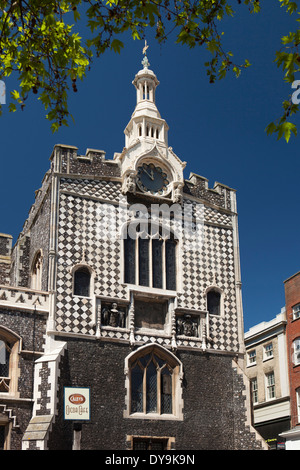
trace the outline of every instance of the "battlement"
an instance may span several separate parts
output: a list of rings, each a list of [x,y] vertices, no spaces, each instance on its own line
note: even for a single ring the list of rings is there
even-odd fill
[[[52,169],[54,172],[72,175],[84,176],[93,178],[99,176],[120,177],[120,169],[117,161],[106,159],[106,152],[102,150],[87,148],[85,155],[79,154],[76,146],[56,144],[50,157],[50,161],[52,162]]]

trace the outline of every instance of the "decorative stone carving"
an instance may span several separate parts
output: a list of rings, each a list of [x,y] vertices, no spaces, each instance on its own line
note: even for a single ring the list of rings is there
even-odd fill
[[[106,326],[115,327],[125,328],[126,318],[126,311],[122,308],[118,308],[118,307],[117,303],[112,303],[111,307],[110,307],[106,305],[102,308],[102,317],[101,322],[102,326]]]
[[[124,177],[124,181],[122,187],[122,193],[125,194],[129,192],[135,194],[136,192],[136,182],[135,177],[131,172]]]
[[[182,201],[183,197],[183,193],[182,188],[183,188],[183,184],[178,184],[173,190],[173,202],[176,203],[180,204]]]
[[[182,335],[190,337],[198,337],[198,325],[197,320],[193,319],[191,315],[186,314],[186,315],[177,318],[176,323],[176,331],[177,335]]]

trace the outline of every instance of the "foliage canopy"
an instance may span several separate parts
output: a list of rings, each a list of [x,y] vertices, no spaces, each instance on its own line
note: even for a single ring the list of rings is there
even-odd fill
[[[230,70],[238,77],[243,69],[249,67],[250,63],[246,60],[241,64],[235,64],[232,51],[225,51],[222,42],[222,33],[219,29],[225,16],[234,16],[234,11],[228,0],[103,0],[0,0],[0,79],[4,79],[13,73],[18,77],[19,89],[11,92],[9,108],[12,113],[19,108],[23,109],[30,94],[35,94],[45,107],[47,119],[51,122],[51,127],[54,132],[62,125],[68,125],[69,112],[68,107],[68,94],[70,90],[77,91],[76,81],[84,79],[93,61],[107,50],[119,53],[124,46],[121,33],[129,32],[134,39],[144,39],[147,26],[155,29],[155,37],[159,43],[167,41],[170,35],[175,35],[177,43],[192,48],[202,46],[208,50],[211,57],[205,64],[208,78],[211,83],[218,79],[223,79]],[[292,84],[300,67],[300,56],[298,52],[300,41],[300,28],[282,38],[283,49],[276,52],[275,62],[284,70],[284,80]],[[288,119],[298,110],[298,106],[289,99],[283,102],[283,116],[267,127],[268,134],[277,133],[278,138],[284,137],[288,141],[292,132],[297,135],[297,127]],[[278,0],[288,14],[299,15],[297,2],[289,0]],[[237,0],[237,4],[246,4],[251,13],[258,13],[260,9],[260,0]],[[75,32],[76,24],[80,24],[85,32],[84,37]]]

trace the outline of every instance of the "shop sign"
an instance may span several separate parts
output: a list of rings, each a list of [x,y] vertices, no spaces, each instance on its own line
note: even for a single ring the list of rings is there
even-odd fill
[[[285,450],[285,442],[277,442],[277,450]]]
[[[74,387],[64,387],[64,420],[90,420],[90,388]]]

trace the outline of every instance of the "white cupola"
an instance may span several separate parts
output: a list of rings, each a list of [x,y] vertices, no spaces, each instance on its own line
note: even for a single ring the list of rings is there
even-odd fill
[[[125,129],[125,147],[129,148],[137,139],[151,141],[155,140],[157,142],[167,146],[168,142],[167,134],[168,130],[168,125],[161,117],[155,103],[155,97],[156,87],[160,84],[154,72],[148,68],[150,65],[146,54],[142,60],[143,69],[138,72],[132,82],[136,89],[136,106],[129,122]]]
[[[147,46],[144,47],[144,57],[142,63],[143,69],[138,72],[132,82],[136,89],[136,105],[129,122],[124,130],[125,136],[125,146],[122,153],[115,153],[114,158],[120,165],[122,180],[122,190],[123,194],[141,192],[157,197],[167,197],[175,202],[182,200],[182,190],[184,183],[183,170],[187,162],[182,162],[168,145],[168,126],[165,120],[161,118],[155,102],[156,87],[160,84],[154,72],[149,69],[150,64],[145,53]],[[164,176],[168,184],[164,190],[159,192],[143,190],[137,183],[138,176],[144,164],[156,169],[154,170]],[[150,179],[154,181],[154,176],[151,175]]]

